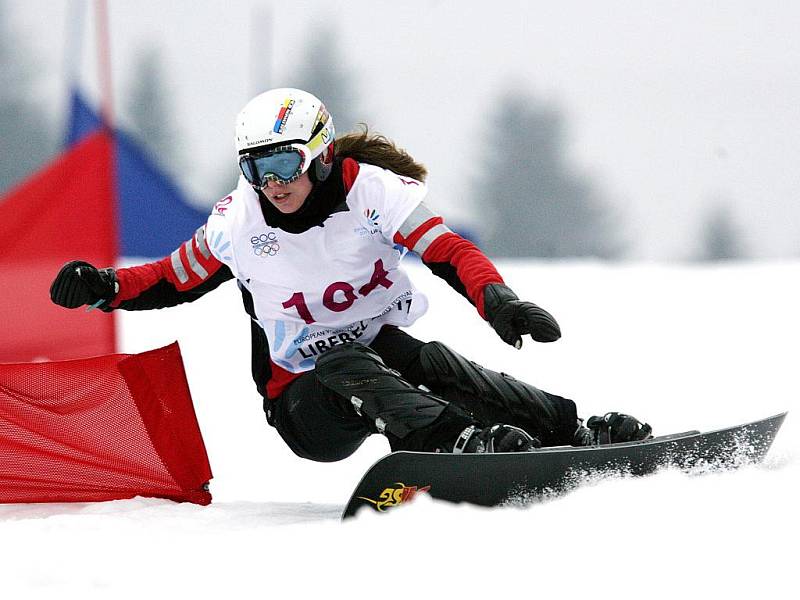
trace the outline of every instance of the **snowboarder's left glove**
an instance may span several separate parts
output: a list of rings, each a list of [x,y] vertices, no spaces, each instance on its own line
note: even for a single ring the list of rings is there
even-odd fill
[[[503,341],[519,349],[522,345],[522,335],[529,334],[535,341],[544,342],[552,342],[558,340],[561,336],[560,328],[553,316],[543,309],[530,302],[520,300],[512,290],[503,284],[490,284],[484,288],[484,313],[486,318]]]

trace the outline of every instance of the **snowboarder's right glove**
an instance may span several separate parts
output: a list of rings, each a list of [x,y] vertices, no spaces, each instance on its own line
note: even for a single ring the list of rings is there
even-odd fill
[[[50,290],[50,297],[54,303],[67,308],[75,308],[85,305],[94,305],[103,300],[101,310],[110,311],[109,305],[120,289],[114,269],[108,268],[99,270],[92,265],[84,261],[71,261],[62,267],[52,283]]]
[[[521,301],[511,289],[501,284],[489,284],[484,289],[484,312],[486,318],[503,341],[519,349],[522,345],[522,335],[529,334],[536,342],[552,342],[558,340],[561,336],[560,328],[553,316],[543,309],[530,302]]]

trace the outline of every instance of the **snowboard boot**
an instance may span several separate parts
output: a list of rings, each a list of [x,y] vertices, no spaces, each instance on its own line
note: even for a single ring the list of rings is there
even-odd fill
[[[586,423],[586,427],[579,419],[579,425],[573,437],[572,446],[589,446],[625,442],[646,440],[652,437],[652,429],[649,424],[640,422],[632,416],[616,412],[610,412],[602,416],[591,416]]]
[[[463,430],[459,436],[452,450],[453,454],[468,453],[492,453],[515,452],[525,452],[542,446],[539,440],[531,436],[523,430],[513,426],[501,424],[498,424],[482,429],[472,425]]]

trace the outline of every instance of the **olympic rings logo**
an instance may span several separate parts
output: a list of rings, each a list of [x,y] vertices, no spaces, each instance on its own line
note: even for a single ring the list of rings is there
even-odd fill
[[[272,256],[276,255],[280,248],[276,235],[273,231],[269,233],[251,237],[251,243],[253,246],[253,251],[256,256]]]

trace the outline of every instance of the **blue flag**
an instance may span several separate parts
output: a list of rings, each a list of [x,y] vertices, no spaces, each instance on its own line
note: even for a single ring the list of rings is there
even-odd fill
[[[121,257],[162,257],[168,255],[193,234],[196,229],[206,221],[208,213],[190,205],[181,191],[168,175],[152,160],[135,140],[123,131],[115,130],[116,196],[119,224],[119,249]],[[66,146],[71,147],[103,126],[101,119],[76,90],[71,93],[71,109]]]

